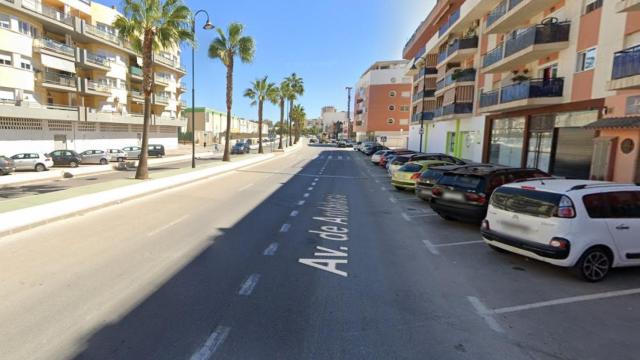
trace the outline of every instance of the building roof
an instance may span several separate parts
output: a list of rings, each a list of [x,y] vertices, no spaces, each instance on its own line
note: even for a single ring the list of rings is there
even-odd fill
[[[640,128],[640,116],[632,116],[628,117],[604,118],[596,121],[592,123],[585,126],[585,128],[597,129],[604,128]]]

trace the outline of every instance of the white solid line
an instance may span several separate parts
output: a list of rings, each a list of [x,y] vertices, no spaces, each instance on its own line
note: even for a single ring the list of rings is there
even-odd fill
[[[502,328],[492,316],[490,311],[486,307],[477,297],[467,296],[468,299],[478,314],[478,315],[482,317],[490,328],[495,331],[501,333],[505,331]]]
[[[306,198],[310,196],[310,194],[308,193],[306,193],[302,196]]]
[[[281,233],[288,232],[288,229],[289,231],[291,225],[287,223],[286,223],[281,226],[280,231]]]
[[[493,310],[488,313],[499,314],[509,313],[539,308],[572,303],[605,299],[610,298],[617,297],[640,294],[640,288],[636,288],[634,289],[606,292],[587,295],[563,298],[540,302],[516,306],[501,308]]]
[[[296,210],[293,210],[290,214],[291,217],[295,217],[300,213]]]
[[[311,187],[307,187],[309,188],[306,190],[311,191],[315,188]]]
[[[459,242],[453,243],[439,244],[435,244],[436,247],[444,247],[457,246],[475,244],[484,243],[484,241],[482,240],[476,240],[478,241],[473,241]],[[429,214],[429,216],[438,215],[436,214]]]
[[[427,217],[439,216],[437,215],[439,214],[434,213],[429,213],[425,214],[413,215],[409,216],[412,218]]]
[[[277,250],[279,245],[277,244],[279,243],[272,243],[269,247],[264,250],[263,255],[268,256],[273,256]]]
[[[328,155],[328,159],[332,159],[332,158],[331,154],[329,157]]]
[[[241,192],[248,189],[254,185],[253,183],[249,184],[248,185],[241,188],[236,191]]]
[[[401,215],[406,221],[411,221],[411,218],[404,212],[402,212]]]
[[[305,201],[306,200],[302,200],[298,202],[297,205],[300,206],[304,205]]]
[[[389,199],[389,201],[391,201],[393,203],[397,203],[397,201],[395,197],[391,196]]]
[[[188,218],[188,215],[186,215],[174,221],[147,234],[148,236],[152,236],[168,229],[176,225],[181,222],[187,218]]]
[[[428,240],[423,240],[424,245],[425,245],[430,252],[434,255],[439,255],[440,253],[438,249]]]
[[[230,327],[218,326],[215,330],[209,337],[201,349],[192,355],[190,359],[193,360],[206,360],[210,359],[215,352],[219,347],[224,342],[228,335],[231,329]]]
[[[239,295],[246,296],[250,295],[252,293],[260,278],[260,274],[251,274],[243,283],[239,291]]]

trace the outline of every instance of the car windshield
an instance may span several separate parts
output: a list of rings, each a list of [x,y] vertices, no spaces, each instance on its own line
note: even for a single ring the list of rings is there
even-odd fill
[[[500,187],[494,193],[491,198],[490,204],[498,209],[523,214],[548,218],[553,216],[562,197],[561,194],[519,188],[507,187]]]
[[[399,170],[399,171],[404,172],[418,172],[422,170],[422,166],[418,164],[413,163],[409,163],[402,166]]]
[[[439,185],[450,186],[458,189],[465,190],[473,190],[481,192],[484,182],[483,178],[475,175],[459,174],[444,174],[438,182]]]

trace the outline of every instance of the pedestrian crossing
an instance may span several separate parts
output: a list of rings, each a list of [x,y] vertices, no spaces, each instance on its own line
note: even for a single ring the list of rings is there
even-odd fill
[[[348,155],[318,155],[317,159],[320,160],[341,160],[343,161],[352,160],[352,157]]]

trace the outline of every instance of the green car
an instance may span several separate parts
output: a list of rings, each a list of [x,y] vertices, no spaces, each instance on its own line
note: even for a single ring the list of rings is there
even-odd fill
[[[431,167],[447,165],[451,165],[451,163],[439,160],[421,160],[423,161],[410,162],[406,163],[393,173],[391,183],[398,190],[415,190],[417,180],[423,172],[427,170]]]

